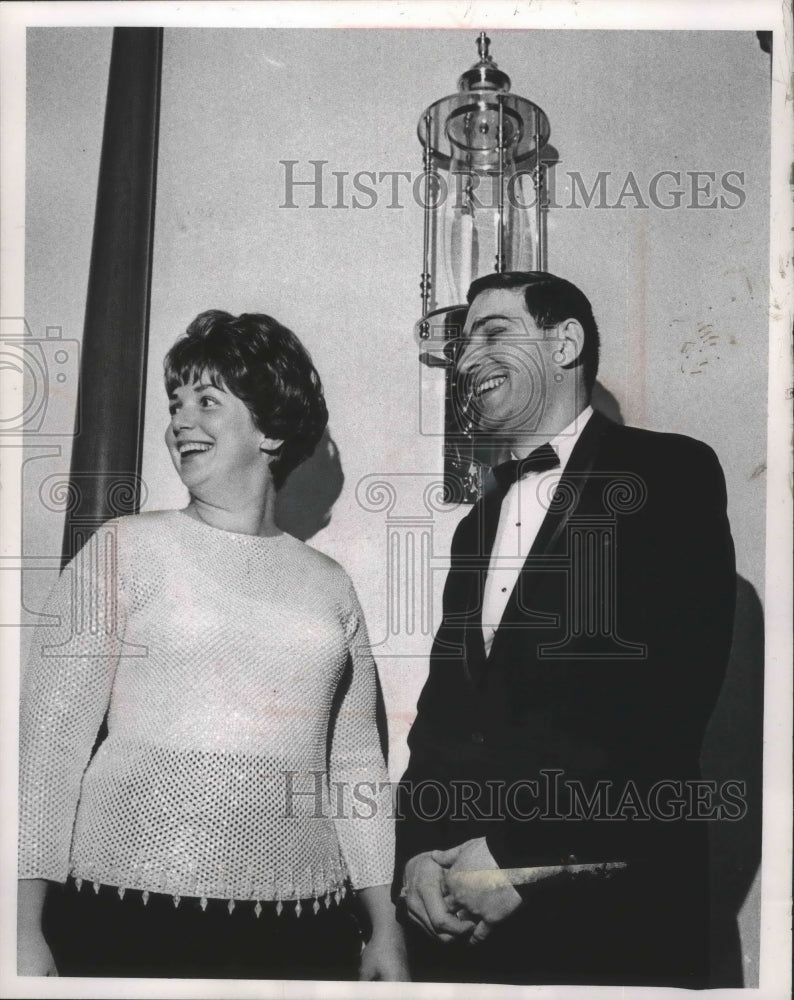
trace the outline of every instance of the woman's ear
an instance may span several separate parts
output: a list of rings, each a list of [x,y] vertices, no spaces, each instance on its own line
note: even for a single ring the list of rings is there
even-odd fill
[[[554,361],[562,367],[569,368],[574,366],[579,359],[584,348],[585,334],[582,325],[578,320],[571,318],[559,324],[556,331],[556,338],[559,342],[559,346],[553,357]]]
[[[283,439],[275,439],[264,436],[263,437],[260,442],[260,451],[273,457],[278,456],[283,445]]]

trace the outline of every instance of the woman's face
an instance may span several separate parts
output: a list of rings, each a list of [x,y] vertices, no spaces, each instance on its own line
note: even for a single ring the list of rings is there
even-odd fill
[[[269,458],[261,449],[275,446],[256,426],[245,403],[229,391],[213,385],[205,375],[191,385],[185,384],[176,388],[169,398],[170,422],[165,433],[165,440],[175,467],[183,483],[192,492],[208,488],[213,490],[244,487],[247,483],[259,480],[266,469]]]

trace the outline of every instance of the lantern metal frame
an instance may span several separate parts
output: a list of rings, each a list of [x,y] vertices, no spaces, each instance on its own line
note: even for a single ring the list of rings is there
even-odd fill
[[[431,368],[444,368],[444,478],[446,499],[450,502],[473,502],[481,495],[488,467],[495,463],[499,443],[476,432],[468,401],[458,387],[455,363],[456,348],[461,339],[467,306],[464,301],[437,302],[440,242],[446,235],[439,221],[442,172],[452,177],[452,165],[462,159],[468,173],[463,210],[469,209],[474,225],[473,176],[495,178],[496,206],[492,272],[502,273],[508,270],[545,270],[547,253],[545,218],[546,168],[540,155],[550,136],[549,119],[538,105],[510,92],[511,78],[498,67],[489,52],[490,40],[482,31],[477,40],[479,60],[458,79],[458,92],[435,101],[421,115],[416,133],[423,148],[423,250],[420,283],[422,313],[413,330],[421,348],[420,361]],[[511,220],[505,209],[505,189],[521,174],[530,174],[534,193],[534,226],[531,230],[531,260],[516,259],[510,248],[515,234],[510,230]],[[470,257],[467,287],[471,280],[488,272],[474,267]]]

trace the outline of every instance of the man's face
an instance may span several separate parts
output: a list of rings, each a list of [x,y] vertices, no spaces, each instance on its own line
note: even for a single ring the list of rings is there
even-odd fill
[[[463,332],[463,340],[457,366],[463,399],[476,428],[482,431],[503,433],[507,439],[520,435],[543,433],[543,415],[556,385],[554,378],[559,366],[551,359],[561,346],[553,331],[541,331],[526,309],[523,289],[489,289],[477,296],[469,308]]]

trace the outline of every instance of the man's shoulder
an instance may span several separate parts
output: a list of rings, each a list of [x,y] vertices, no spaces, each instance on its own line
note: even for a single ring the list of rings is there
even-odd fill
[[[610,458],[618,455],[625,461],[633,461],[642,466],[668,461],[681,465],[718,464],[717,456],[711,447],[703,441],[680,433],[652,430],[639,427],[618,424],[604,417],[604,431],[598,458]]]
[[[622,425],[612,424],[604,433],[592,470],[598,476],[626,474],[632,479],[642,483],[641,491],[647,500],[647,509],[660,511],[677,506],[681,502],[688,503],[696,497],[700,505],[710,505],[720,510],[726,502],[725,476],[715,451],[705,442],[684,434],[658,431]]]
[[[719,461],[713,449],[703,441],[681,433],[653,430],[618,423],[596,411],[588,422],[566,470],[566,475],[588,478],[594,475],[601,477],[608,474],[632,473],[641,477],[646,485],[654,484],[655,492],[682,482],[710,484],[718,491],[724,491],[724,479]],[[483,524],[501,504],[501,495],[494,484],[470,509],[457,525],[452,544],[453,551],[467,548],[479,534]]]

